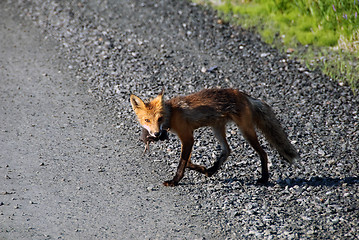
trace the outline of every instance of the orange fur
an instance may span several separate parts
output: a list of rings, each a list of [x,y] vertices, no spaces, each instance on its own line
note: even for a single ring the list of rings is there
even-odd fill
[[[262,171],[262,176],[259,180],[260,183],[267,183],[269,176],[267,155],[260,145],[257,138],[255,127],[259,128],[264,134],[267,139],[279,152],[288,162],[292,163],[299,155],[289,141],[270,107],[266,104],[245,94],[235,89],[206,89],[199,92],[186,96],[178,96],[166,101],[163,100],[163,91],[155,98],[151,101],[145,102],[133,94],[130,98],[132,107],[141,125],[148,130],[149,134],[153,136],[159,136],[162,130],[170,130],[176,133],[181,141],[182,145],[180,162],[176,174],[172,180],[163,183],[167,186],[175,186],[182,178],[184,174],[185,168],[195,170],[208,176],[215,174],[230,154],[230,149],[226,139],[225,128],[227,122],[232,121],[237,124],[245,138],[260,156]],[[193,134],[194,130],[205,126],[210,126],[213,130],[222,147],[222,151],[213,166],[209,168],[191,163],[190,157],[194,141]]]
[[[151,101],[144,102],[141,99],[134,95],[131,95],[130,100],[134,111],[137,116],[139,122],[142,126],[148,130],[149,134],[154,136],[161,131],[161,125],[164,119],[165,111],[163,100],[163,92],[161,92],[156,98]]]

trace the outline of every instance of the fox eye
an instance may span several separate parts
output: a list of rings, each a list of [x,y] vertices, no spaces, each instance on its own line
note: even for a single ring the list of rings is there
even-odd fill
[[[145,119],[145,122],[149,123],[151,121],[149,119]]]
[[[163,121],[163,117],[159,117],[158,120],[158,122],[162,122]]]

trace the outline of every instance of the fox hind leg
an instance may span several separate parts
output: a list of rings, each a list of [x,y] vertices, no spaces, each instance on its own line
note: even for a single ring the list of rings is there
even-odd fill
[[[231,151],[226,139],[226,130],[225,125],[226,124],[214,127],[213,126],[213,131],[215,136],[219,142],[221,146],[222,150],[220,155],[218,157],[213,166],[208,169],[206,175],[209,177],[216,173],[224,162],[225,162],[229,155]]]
[[[263,149],[260,145],[257,138],[256,133],[255,135],[246,133],[244,135],[247,140],[257,153],[259,154],[261,162],[262,176],[258,181],[258,183],[265,184],[267,183],[269,178],[268,165],[268,160],[266,152]]]
[[[206,167],[200,165],[194,164],[192,163],[190,159],[189,159],[187,163],[187,166],[185,166],[191,170],[194,170],[198,172],[203,174],[207,174],[207,170]]]
[[[250,113],[247,113],[246,117],[241,116],[243,117],[234,116],[232,117],[233,121],[237,124],[242,133],[244,137],[252,147],[258,154],[261,160],[262,176],[259,180],[258,178],[258,183],[262,184],[266,184],[268,181],[269,176],[268,169],[268,161],[267,154],[263,149],[259,143],[256,131],[253,124],[253,120]]]
[[[268,165],[268,160],[266,152],[264,151],[259,142],[258,139],[255,129],[251,121],[246,121],[239,119],[235,119],[236,124],[237,124],[241,131],[244,137],[249,143],[255,151],[259,154],[261,162],[262,177],[258,180],[258,183],[262,184],[266,184],[267,183],[269,178]]]

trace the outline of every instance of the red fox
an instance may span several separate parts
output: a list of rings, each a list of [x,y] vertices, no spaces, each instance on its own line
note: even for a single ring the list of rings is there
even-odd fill
[[[185,96],[178,96],[166,101],[163,98],[164,90],[156,97],[150,101],[143,101],[138,97],[134,95],[130,95],[130,102],[140,124],[147,130],[149,135],[154,139],[159,138],[163,132],[169,130],[177,134],[181,141],[182,146],[180,160],[177,171],[173,179],[162,183],[166,186],[176,186],[183,177],[186,168],[197,171],[209,177],[216,173],[228,157],[231,151],[226,139],[226,123],[232,121],[236,123],[245,138],[259,155],[261,162],[261,170],[262,176],[257,182],[261,184],[266,184],[269,178],[267,154],[259,144],[255,128],[261,130],[266,138],[290,164],[300,157],[299,155],[287,138],[286,134],[282,128],[273,111],[267,104],[248,95],[236,89],[204,89],[204,90]],[[190,159],[194,140],[193,132],[196,128],[207,126],[212,128],[215,136],[219,141],[222,150],[220,154],[212,167],[208,168],[200,165],[193,164]]]

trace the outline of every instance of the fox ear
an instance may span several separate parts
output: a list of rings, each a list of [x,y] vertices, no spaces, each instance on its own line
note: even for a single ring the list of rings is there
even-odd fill
[[[139,108],[144,108],[145,105],[143,101],[138,97],[134,95],[131,95],[130,98],[130,100],[133,110],[135,110]]]
[[[165,88],[163,86],[162,89],[160,93],[157,95],[162,96],[163,96]]]
[[[161,102],[162,101],[164,92],[164,86],[161,91],[155,99],[157,100],[158,98]]]

